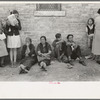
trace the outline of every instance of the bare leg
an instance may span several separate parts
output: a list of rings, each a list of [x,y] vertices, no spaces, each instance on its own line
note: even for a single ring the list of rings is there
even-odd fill
[[[4,63],[4,57],[1,57],[1,65],[5,64]]]
[[[26,73],[30,72],[26,69],[25,68],[27,67],[22,64],[18,67],[20,68],[19,74]]]
[[[13,65],[13,49],[11,47],[10,52],[10,60]]]
[[[14,63],[16,63],[17,55],[17,50],[18,49],[14,48]]]
[[[46,65],[47,64],[43,63],[43,66],[46,70]]]
[[[46,68],[46,64],[43,62],[40,63],[41,68],[43,71],[47,71]]]
[[[43,66],[43,62],[40,63],[40,68],[44,67]]]

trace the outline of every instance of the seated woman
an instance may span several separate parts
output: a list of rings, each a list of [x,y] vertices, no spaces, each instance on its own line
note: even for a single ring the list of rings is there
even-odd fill
[[[68,62],[72,65],[74,65],[72,61],[73,58],[74,60],[78,58],[79,58],[79,63],[85,66],[86,66],[86,65],[82,57],[81,52],[80,46],[76,44],[73,40],[73,35],[71,34],[70,33],[67,37],[66,46],[65,50],[65,54],[68,59]]]
[[[31,38],[27,37],[25,41],[26,42],[24,46],[23,44],[21,55],[22,53],[22,60],[19,67],[20,67],[20,74],[24,73],[28,73],[28,72],[32,66],[33,65],[37,62],[37,58],[34,45],[33,46]]]
[[[37,53],[38,57],[37,55],[38,61],[38,65],[39,63],[40,67],[43,71],[47,71],[46,66],[50,65],[51,59],[51,50],[52,52],[51,47],[49,43],[47,43],[46,38],[45,36],[41,36],[40,39],[41,43],[38,44],[37,49]]]

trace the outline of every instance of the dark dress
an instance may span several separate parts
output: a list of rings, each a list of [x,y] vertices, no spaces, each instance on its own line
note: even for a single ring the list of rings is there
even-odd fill
[[[95,26],[94,24],[92,28],[91,29],[88,25],[86,26],[88,35],[93,35],[94,35],[95,27]],[[88,45],[90,48],[91,49],[92,49],[93,37],[93,36],[90,37],[92,38],[88,38]]]
[[[93,34],[94,34],[95,29],[95,25],[94,24],[92,29],[91,30],[87,24],[87,27],[88,35]]]
[[[38,54],[38,50],[39,51],[42,53],[49,53],[47,52],[52,51],[50,44],[46,42],[44,48],[42,44],[43,43],[38,44],[37,49],[38,61],[39,66],[41,62],[44,62],[47,66],[50,65],[51,59],[51,55],[49,55],[46,57],[44,57]]]
[[[32,66],[33,65],[37,62],[37,58],[34,45],[32,44],[29,45],[30,52],[29,52],[27,57],[25,53],[27,49],[27,46],[25,44],[22,48],[22,53],[21,51],[22,56],[22,60],[20,64],[22,64],[27,67],[26,68],[28,71]]]

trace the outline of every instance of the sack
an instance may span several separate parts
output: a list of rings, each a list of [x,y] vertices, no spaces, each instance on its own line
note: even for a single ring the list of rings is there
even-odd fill
[[[4,33],[3,33],[1,34],[0,35],[0,40],[2,40],[6,39],[6,37]]]
[[[8,20],[12,26],[16,26],[14,25],[18,24],[18,22],[14,14],[12,14],[7,17],[8,19]]]

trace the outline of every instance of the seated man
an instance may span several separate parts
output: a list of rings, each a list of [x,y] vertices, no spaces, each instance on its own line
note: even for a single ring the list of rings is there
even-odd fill
[[[65,43],[63,39],[62,41],[61,34],[59,33],[58,32],[55,36],[56,38],[53,42],[52,44],[53,48],[54,57],[57,58],[58,61],[60,62],[64,54],[64,47]]]
[[[66,55],[68,59],[68,63],[71,63],[69,64],[74,65],[72,61],[73,58],[74,60],[78,58],[79,58],[79,63],[85,66],[86,66],[86,65],[82,57],[81,52],[80,46],[76,44],[73,40],[73,35],[71,34],[70,33],[67,37],[66,46],[65,51],[65,55]]]

